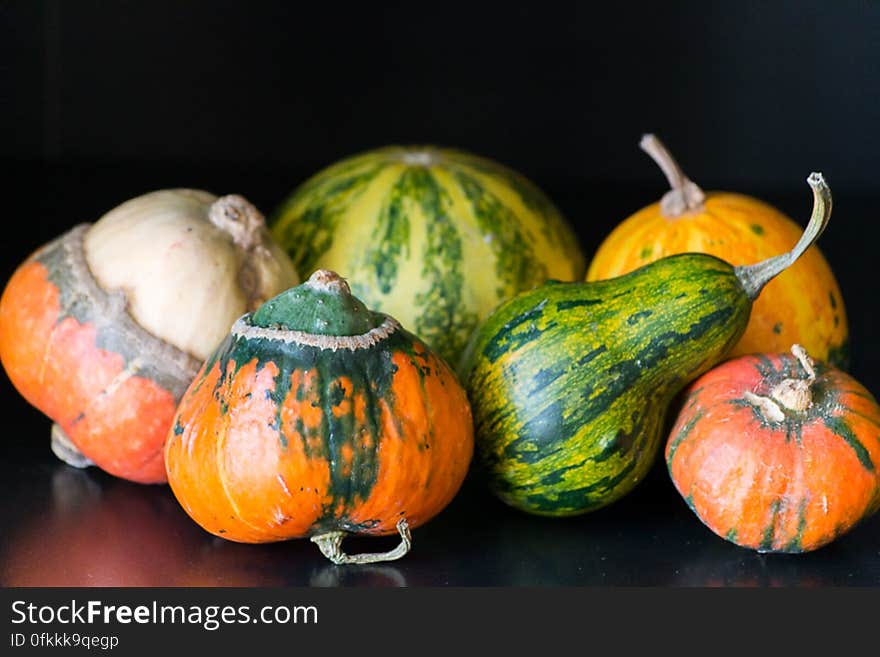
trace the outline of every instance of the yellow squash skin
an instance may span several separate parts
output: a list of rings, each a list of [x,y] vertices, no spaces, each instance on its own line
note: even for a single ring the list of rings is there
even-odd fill
[[[400,319],[449,362],[456,363],[471,332],[500,302],[552,279],[567,281],[583,280],[587,262],[574,233],[550,200],[523,176],[495,162],[460,151],[426,146],[422,147],[388,147],[347,158],[323,170],[297,188],[276,210],[271,219],[273,234],[307,278],[317,268],[331,269],[354,283],[352,291],[370,307]]]
[[[786,251],[796,243],[802,231],[795,222],[773,207],[753,197],[727,192],[708,192],[697,209],[685,211],[678,217],[665,216],[660,202],[649,205],[627,218],[612,231],[596,251],[587,272],[587,281],[593,281],[617,277],[668,255],[690,252],[702,252],[721,258],[734,265],[752,264]],[[749,353],[784,352],[794,343],[801,344],[818,359],[842,368],[848,367],[848,329],[846,313],[840,289],[830,266],[818,248],[813,246],[803,255],[800,260],[769,283],[753,306],[751,317],[745,333],[733,350],[731,357]]]

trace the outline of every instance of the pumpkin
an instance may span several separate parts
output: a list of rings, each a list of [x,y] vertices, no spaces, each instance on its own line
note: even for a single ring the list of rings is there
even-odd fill
[[[806,552],[822,547],[843,534],[880,507],[880,408],[871,393],[852,377],[836,367],[812,360],[801,345],[793,346],[790,354],[755,354],[729,360],[696,380],[689,389],[666,446],[666,459],[671,479],[690,507],[713,532],[738,545],[763,552]]]
[[[345,159],[323,170],[297,188],[269,218],[275,239],[287,249],[298,271],[306,276],[318,267],[336,271],[351,281],[354,292],[370,307],[394,316],[449,362],[456,362],[471,331],[498,303],[549,278],[571,281],[583,278],[586,262],[572,231],[550,200],[523,176],[495,162],[460,151],[430,147],[386,147]]]
[[[654,135],[646,135],[640,144],[663,169],[672,187],[662,200],[643,208],[620,223],[599,246],[589,266],[586,279],[590,281],[616,277],[667,255],[689,252],[702,252],[717,256],[736,265],[748,265],[789,249],[799,239],[800,227],[775,208],[751,196],[719,191],[705,193],[685,176],[671,155]],[[813,247],[793,266],[768,285],[754,306],[746,332],[734,348],[732,356],[750,353],[786,351],[792,343],[800,343],[817,358],[845,369],[849,363],[847,317],[840,289],[828,262],[817,247]]]
[[[170,486],[186,512],[207,531],[233,541],[259,543],[309,536],[332,561],[342,564],[400,558],[410,547],[410,529],[428,521],[451,501],[465,477],[474,448],[469,401],[449,366],[391,317],[369,311],[337,274],[319,269],[304,284],[290,289],[238,320],[227,338],[204,365],[181,400],[164,452]],[[392,552],[376,555],[344,555],[339,544],[347,533],[381,535],[400,532],[402,544]]]
[[[125,202],[93,224],[81,224],[35,252],[14,273],[0,297],[0,359],[12,383],[25,399],[56,423],[51,432],[53,451],[67,463],[81,467],[93,463],[113,475],[142,483],[165,482],[162,448],[178,400],[204,360],[225,335],[235,318],[298,281],[288,257],[271,240],[260,212],[237,194],[218,198],[202,190],[159,190]]]

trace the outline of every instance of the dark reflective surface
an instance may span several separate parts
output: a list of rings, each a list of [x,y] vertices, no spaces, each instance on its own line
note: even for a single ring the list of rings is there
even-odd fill
[[[243,545],[210,536],[195,525],[181,509],[167,486],[140,486],[112,478],[92,469],[81,472],[54,460],[46,448],[44,456],[27,461],[5,460],[0,468],[5,496],[0,512],[3,530],[0,540],[0,584],[7,586],[397,586],[492,585],[814,586],[880,584],[880,517],[875,517],[835,543],[815,553],[803,555],[759,555],[735,547],[714,536],[692,515],[659,469],[631,495],[613,507],[588,516],[559,520],[530,517],[508,508],[486,495],[477,481],[470,481],[454,503],[431,523],[413,531],[414,550],[399,562],[365,567],[339,567],[327,562],[307,539],[264,545]],[[345,543],[349,551],[387,549],[395,540],[391,537],[379,539],[351,538]]]
[[[829,546],[811,554],[762,556],[726,543],[706,529],[684,504],[659,461],[649,478],[618,504],[590,515],[566,519],[534,518],[509,508],[492,498],[474,476],[444,513],[413,532],[414,550],[401,561],[374,567],[338,567],[327,562],[307,539],[259,546],[235,544],[206,534],[185,515],[167,486],[141,486],[117,480],[95,470],[77,471],[56,461],[49,449],[49,421],[28,405],[0,373],[0,410],[5,421],[0,459],[0,585],[250,586],[255,585],[365,586],[524,585],[785,586],[880,585],[880,516],[875,516]],[[196,167],[94,166],[18,167],[5,173],[14,183],[6,200],[10,216],[39,218],[0,243],[3,284],[31,250],[80,220],[92,220],[126,198],[156,188],[185,185],[244,194],[266,210],[286,191],[290,178],[275,172]],[[835,215],[820,244],[838,275],[851,323],[853,362],[851,372],[876,394],[880,389],[880,348],[874,337],[877,199],[835,188]],[[543,182],[577,229],[586,252],[591,253],[613,223],[628,212],[656,199],[658,189],[636,190],[583,184],[572,187],[552,180]],[[805,185],[784,194],[754,192],[803,222],[810,210],[810,195]],[[397,540],[392,538],[348,540],[345,545],[348,552],[388,550]]]

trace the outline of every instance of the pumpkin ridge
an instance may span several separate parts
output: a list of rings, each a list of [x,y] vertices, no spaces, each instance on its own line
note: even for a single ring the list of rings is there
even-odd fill
[[[836,435],[838,435],[851,447],[862,466],[870,472],[875,472],[875,467],[868,450],[862,444],[846,422],[841,418],[837,416],[823,417],[823,424]]]
[[[419,201],[423,214],[436,218],[426,224],[426,235],[422,257],[422,276],[428,283],[428,290],[416,292],[415,304],[424,308],[415,324],[416,334],[430,336],[440,353],[459,353],[468,336],[455,326],[476,323],[478,317],[465,311],[459,293],[463,286],[464,276],[461,270],[462,256],[462,240],[459,230],[449,219],[444,207],[449,201],[449,193],[441,187],[429,170],[417,170],[413,173],[421,178],[420,187],[424,190]]]
[[[227,474],[225,462],[221,455],[221,448],[225,446],[228,437],[231,418],[228,413],[221,413],[222,421],[222,426],[217,433],[214,442],[213,456],[217,471],[217,477],[224,495],[236,515],[237,519],[253,531],[259,536],[265,536],[267,532],[265,529],[251,523],[242,512],[237,502],[232,495],[227,484]],[[223,381],[221,377],[218,381]],[[212,397],[215,401],[217,397]]]
[[[470,204],[478,228],[483,236],[489,235],[493,236],[491,245],[496,255],[496,265],[495,270],[501,284],[496,292],[499,298],[507,297],[510,290],[525,289],[530,283],[541,282],[548,277],[546,267],[536,260],[528,241],[524,237],[514,212],[499,198],[483,185],[478,179],[459,169],[453,175],[463,194]]]

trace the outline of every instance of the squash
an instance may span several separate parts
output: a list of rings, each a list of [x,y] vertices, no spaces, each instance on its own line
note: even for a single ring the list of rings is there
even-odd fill
[[[880,407],[870,392],[851,376],[832,366],[812,360],[801,345],[794,345],[790,354],[755,354],[729,360],[696,380],[687,392],[666,446],[666,461],[673,483],[695,514],[716,534],[738,545],[762,552],[804,552],[818,549],[842,535],[880,507]]]
[[[117,206],[93,224],[81,224],[36,251],[14,273],[0,297],[0,359],[13,385],[27,401],[53,420],[51,449],[66,463],[80,467],[94,464],[113,475],[140,483],[165,482],[162,448],[177,402],[202,364],[238,316],[299,281],[287,255],[270,239],[262,214],[238,194],[218,197],[202,190],[174,189],[147,193]]]
[[[573,515],[601,508],[623,497],[644,478],[659,451],[665,414],[674,397],[688,381],[723,359],[745,330],[752,302],[766,283],[793,263],[818,237],[830,218],[831,195],[820,173],[809,177],[814,196],[814,211],[805,233],[791,252],[747,267],[736,267],[715,257],[700,253],[668,256],[618,278],[586,283],[553,283],[522,293],[500,306],[479,328],[466,351],[462,369],[474,416],[478,452],[493,491],[505,502],[527,512],[555,516]]]
[[[726,192],[703,192],[683,174],[672,156],[654,135],[644,135],[641,145],[666,173],[672,188],[661,200],[640,210],[620,223],[599,246],[589,266],[587,280],[592,281],[619,276],[667,255],[689,252],[701,252],[714,255],[736,265],[752,264],[788,249],[798,240],[800,229],[796,223],[773,207],[753,197]],[[817,247],[812,247],[798,262],[768,285],[754,305],[746,332],[732,351],[732,356],[748,353],[785,351],[793,342],[801,344],[817,358],[845,369],[849,361],[847,317],[840,289],[828,262]]]
[[[467,398],[450,367],[391,317],[369,311],[336,273],[318,269],[305,283],[286,291],[240,319],[214,354],[208,359],[182,399],[164,449],[170,487],[185,510],[204,530],[237,542],[260,543],[309,536],[336,564],[400,558],[410,548],[410,530],[429,520],[449,503],[464,480],[473,452],[472,418]],[[344,555],[339,545],[346,534],[384,535],[398,530],[403,540],[399,548],[380,555]]]
[[[526,178],[495,162],[459,151],[432,147],[386,147],[345,159],[323,170],[297,188],[269,217],[274,238],[286,247],[298,271],[306,277],[316,268],[332,269],[351,281],[354,293],[370,307],[394,316],[450,363],[456,362],[472,330],[494,307],[514,294],[543,283],[547,279],[582,280],[587,262],[572,231],[550,200]]]

